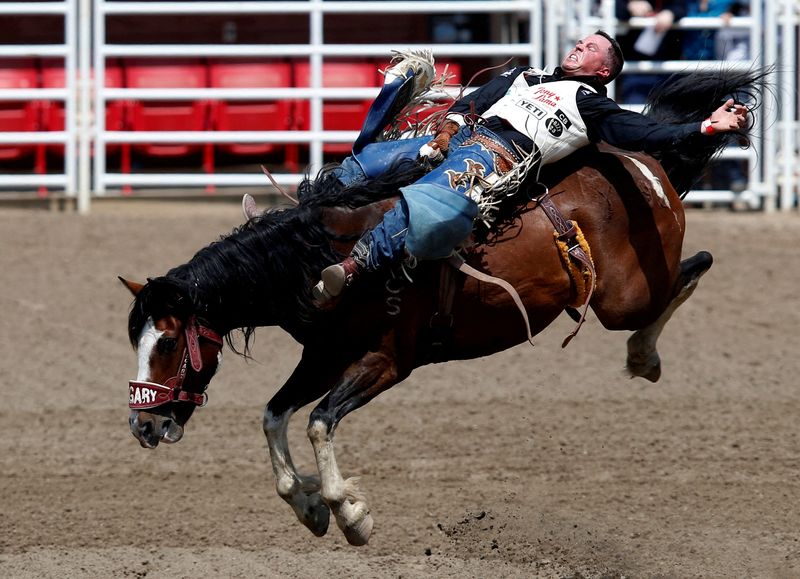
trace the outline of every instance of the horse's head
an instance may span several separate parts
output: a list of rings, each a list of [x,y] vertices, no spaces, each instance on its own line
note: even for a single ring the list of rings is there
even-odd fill
[[[185,425],[197,406],[203,406],[206,401],[205,390],[221,362],[222,338],[194,313],[190,298],[178,286],[161,278],[152,280],[144,285],[119,278],[136,298],[130,315],[129,334],[131,341],[138,353],[138,375],[129,384],[130,429],[144,448],[155,448],[159,442],[174,443],[182,438]]]

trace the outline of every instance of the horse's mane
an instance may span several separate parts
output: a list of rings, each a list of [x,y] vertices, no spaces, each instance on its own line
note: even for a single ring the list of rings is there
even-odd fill
[[[204,318],[216,329],[242,328],[245,339],[244,353],[248,350],[254,327],[244,325],[234,312],[250,309],[254,313],[268,311],[274,316],[270,323],[291,322],[289,316],[303,323],[313,319],[314,310],[311,300],[309,280],[318,274],[321,268],[339,258],[331,248],[330,237],[320,222],[318,209],[301,205],[295,208],[278,208],[269,210],[239,227],[196,253],[189,262],[171,269],[165,276],[149,280],[135,300],[130,316],[129,331],[132,342],[136,341],[148,317],[170,314],[185,318],[192,312]],[[229,346],[236,350],[228,333]]]
[[[336,207],[355,208],[398,195],[400,186],[412,183],[424,175],[429,168],[418,162],[408,159],[399,159],[377,178],[357,181],[345,187],[337,178],[338,163],[326,165],[315,178],[306,177],[298,186],[297,194],[300,207]]]
[[[336,179],[335,165],[324,168],[316,179],[306,178],[298,188],[299,205],[292,207],[273,208],[250,220],[196,253],[189,262],[171,269],[165,276],[151,279],[138,294],[129,316],[129,337],[134,346],[149,316],[174,315],[184,319],[193,313],[205,318],[215,329],[239,327],[245,336],[243,354],[247,353],[255,326],[240,325],[233,312],[252,307],[252,312],[271,311],[277,317],[268,321],[296,328],[312,322],[319,312],[312,302],[311,287],[324,267],[343,258],[332,247],[331,241],[340,238],[326,228],[322,220],[323,210],[328,207],[360,207],[398,194],[398,187],[416,180],[426,171],[417,163],[398,163],[380,178],[345,187]],[[229,333],[226,337],[232,349],[238,352]]]
[[[729,98],[746,105],[751,113],[760,107],[762,92],[768,87],[766,79],[774,70],[770,67],[765,69],[754,68],[744,71],[722,68],[715,71],[696,71],[689,74],[675,74],[653,89],[649,95],[644,113],[649,118],[662,124],[681,123],[700,123]],[[716,134],[710,137],[696,133],[680,148],[668,149],[652,154],[662,165],[676,191],[683,197],[701,177],[711,159],[725,147],[736,142],[745,148],[750,145],[749,133],[753,127],[754,115],[750,114],[750,125],[737,131]]]

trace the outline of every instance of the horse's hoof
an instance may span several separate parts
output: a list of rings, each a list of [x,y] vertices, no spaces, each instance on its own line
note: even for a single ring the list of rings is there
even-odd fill
[[[309,495],[309,501],[303,513],[302,522],[315,536],[320,537],[324,536],[327,532],[330,520],[330,509],[321,498],[319,494]]]
[[[371,535],[374,521],[369,512],[365,512],[363,516],[357,521],[342,528],[342,531],[349,544],[353,546],[362,546],[367,544]]]
[[[660,378],[661,374],[661,365],[660,358],[657,353],[649,356],[643,360],[639,357],[629,356],[626,365],[627,370],[631,377],[642,377],[653,383],[657,382]]]

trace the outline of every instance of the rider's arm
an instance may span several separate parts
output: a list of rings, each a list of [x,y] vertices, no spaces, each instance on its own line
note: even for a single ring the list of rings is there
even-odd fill
[[[638,113],[620,108],[613,100],[584,89],[580,89],[577,96],[577,105],[583,119],[587,126],[587,132],[590,140],[594,142],[601,140],[620,148],[633,151],[655,152],[675,147],[689,137],[700,133],[700,125],[696,123],[671,124],[657,123]]]
[[[480,115],[489,109],[494,103],[505,95],[516,78],[529,67],[515,67],[490,81],[476,90],[455,102],[449,110],[448,119],[452,119],[460,125],[464,125],[463,116],[473,113]]]

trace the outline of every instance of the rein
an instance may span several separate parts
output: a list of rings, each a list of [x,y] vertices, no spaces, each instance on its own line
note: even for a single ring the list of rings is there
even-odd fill
[[[152,409],[173,402],[187,402],[203,407],[207,401],[207,395],[205,391],[207,384],[203,386],[203,392],[199,393],[186,391],[182,388],[190,366],[195,373],[199,373],[203,367],[202,355],[199,342],[201,338],[212,343],[217,348],[216,355],[220,352],[223,346],[223,340],[217,332],[200,323],[196,316],[192,315],[186,324],[185,333],[186,343],[178,373],[161,384],[136,380],[129,381],[129,407],[134,410]]]

